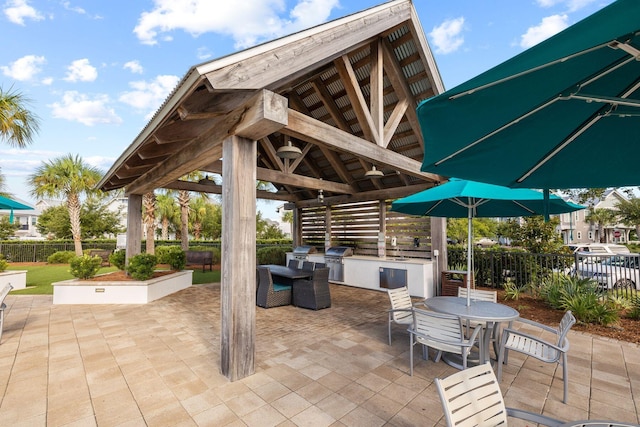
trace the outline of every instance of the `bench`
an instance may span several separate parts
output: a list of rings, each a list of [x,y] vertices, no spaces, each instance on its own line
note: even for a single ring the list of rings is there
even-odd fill
[[[109,257],[110,256],[112,252],[111,250],[99,249],[91,249],[89,252],[89,256],[94,257],[100,257],[102,260],[101,266],[110,266],[110,262]]]
[[[209,264],[209,270],[212,271],[213,261],[213,251],[193,251],[189,250],[185,252],[186,258],[186,264],[189,265],[195,264],[202,265],[202,271],[205,272],[205,266]]]

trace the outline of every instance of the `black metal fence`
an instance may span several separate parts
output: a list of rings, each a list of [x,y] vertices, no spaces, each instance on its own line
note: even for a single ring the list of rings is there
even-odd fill
[[[555,254],[535,254],[524,252],[487,250],[475,249],[473,254],[474,260],[474,275],[476,285],[497,288],[503,288],[506,282],[510,281],[521,287],[530,285],[535,286],[541,286],[544,281],[555,276],[563,275],[572,275],[582,278],[588,278],[594,280],[604,289],[611,290],[617,294],[631,294],[637,297],[640,286],[640,260],[638,254]],[[466,270],[466,250],[461,248],[449,248],[448,253],[449,267]]]

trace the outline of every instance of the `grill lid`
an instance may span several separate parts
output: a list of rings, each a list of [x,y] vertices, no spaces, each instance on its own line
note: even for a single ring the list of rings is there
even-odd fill
[[[353,254],[353,250],[351,247],[345,246],[334,246],[336,247],[331,247],[326,250],[325,254],[326,256],[345,257],[352,256]]]
[[[293,254],[296,255],[304,255],[318,252],[315,246],[305,245],[301,245],[303,246],[298,246],[293,249]]]

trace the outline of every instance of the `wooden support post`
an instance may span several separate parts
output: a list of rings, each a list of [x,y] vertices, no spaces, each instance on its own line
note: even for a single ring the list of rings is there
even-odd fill
[[[141,253],[142,231],[142,195],[136,194],[128,194],[127,220],[126,243],[126,263],[128,264],[129,259],[134,256]]]
[[[434,272],[434,295],[440,295],[441,283],[441,272],[447,269],[448,261],[446,233],[446,218],[431,217],[431,241],[432,259],[434,263],[433,274]],[[437,250],[438,256],[434,256]]]
[[[331,209],[330,205],[327,205],[325,209],[325,253],[332,245],[331,223],[332,219],[331,218]]]
[[[386,257],[386,226],[387,206],[385,200],[379,200],[379,224],[378,247],[378,257]]]
[[[233,382],[253,374],[255,369],[256,303],[256,167],[257,141],[231,135],[223,141],[223,180],[222,257],[221,298],[221,372]]]

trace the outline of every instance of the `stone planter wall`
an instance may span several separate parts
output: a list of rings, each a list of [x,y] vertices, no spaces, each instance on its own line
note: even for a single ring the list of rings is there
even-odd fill
[[[186,270],[145,281],[90,281],[75,279],[52,283],[54,289],[53,304],[145,304],[191,286],[193,270]]]
[[[7,270],[0,273],[0,289],[4,288],[6,284],[10,284],[13,286],[13,290],[24,289],[26,288],[26,278],[27,270]]]

